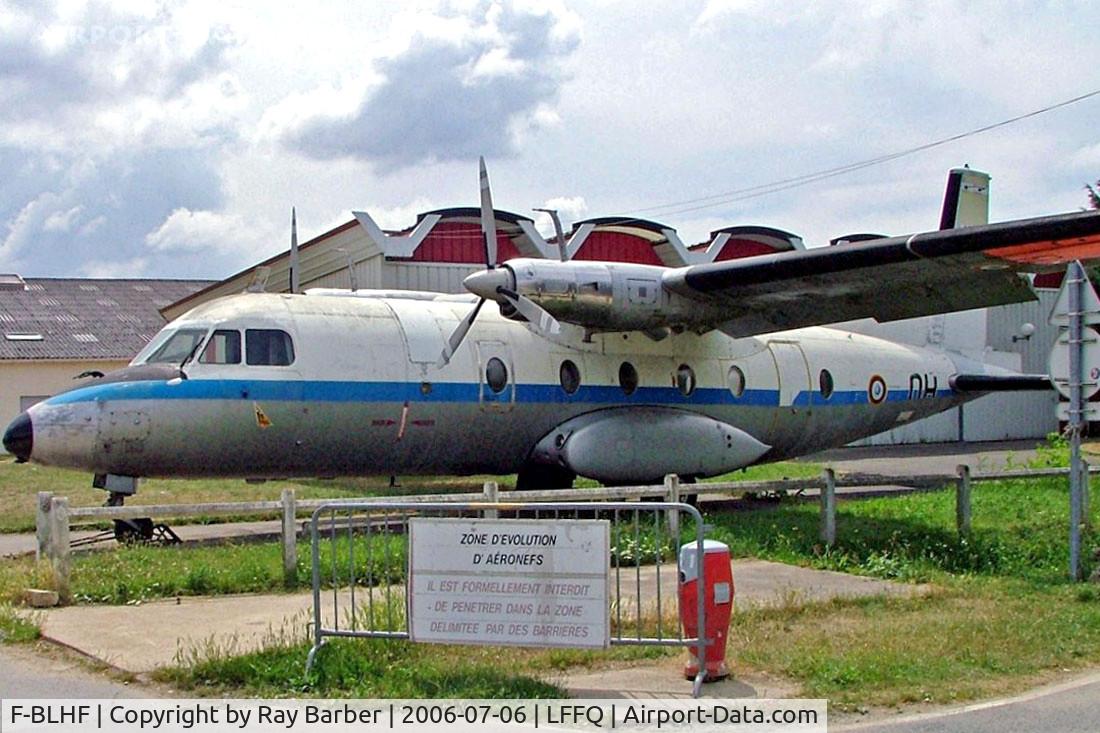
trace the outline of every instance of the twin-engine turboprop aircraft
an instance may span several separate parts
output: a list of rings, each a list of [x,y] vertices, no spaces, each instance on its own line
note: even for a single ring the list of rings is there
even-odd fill
[[[1074,213],[675,268],[622,263],[514,259],[498,264],[489,181],[481,164],[482,212],[487,268],[464,281],[473,296],[360,291],[316,291],[305,294],[242,293],[200,305],[164,328],[127,368],[37,404],[12,422],[2,441],[16,458],[117,476],[225,476],[255,478],[325,475],[519,473],[519,487],[568,485],[577,474],[609,483],[654,482],[669,473],[700,478],[842,444],[940,412],[994,390],[1049,388],[1047,377],[1015,374],[941,350],[909,346],[820,326],[867,317],[884,321],[1034,299],[1027,274],[1063,268],[1070,259],[1100,260],[1100,212]]]

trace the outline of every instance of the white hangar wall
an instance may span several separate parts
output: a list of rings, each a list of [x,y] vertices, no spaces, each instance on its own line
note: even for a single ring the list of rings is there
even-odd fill
[[[1057,291],[1040,290],[1038,301],[881,324],[869,320],[843,324],[845,329],[920,346],[941,346],[982,361],[1026,373],[1046,374],[1048,357],[1059,329],[1048,324],[1047,319],[1057,297]],[[1042,438],[1058,428],[1055,413],[1057,398],[1053,391],[992,394],[948,412],[859,441],[853,445],[873,445]],[[1032,323],[1036,330],[1029,339],[1013,341],[1023,323]]]

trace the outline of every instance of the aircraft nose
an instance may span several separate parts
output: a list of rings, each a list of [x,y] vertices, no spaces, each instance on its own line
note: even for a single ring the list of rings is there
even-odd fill
[[[6,450],[15,456],[18,462],[26,462],[30,457],[33,446],[33,429],[31,419],[27,412],[23,412],[9,425],[3,436],[3,445]]]

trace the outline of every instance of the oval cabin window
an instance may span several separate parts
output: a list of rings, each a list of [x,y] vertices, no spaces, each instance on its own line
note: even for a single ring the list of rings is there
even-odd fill
[[[677,368],[676,375],[676,385],[682,395],[689,396],[694,392],[696,385],[696,377],[693,369],[688,364],[682,364]]]
[[[625,395],[630,395],[634,393],[638,385],[638,374],[634,366],[629,362],[623,362],[620,367],[619,372],[619,383]]]
[[[507,385],[508,379],[508,373],[507,368],[502,360],[497,357],[493,357],[486,363],[485,376],[487,384],[494,393],[499,393],[503,391]]]
[[[560,383],[563,390],[570,395],[574,394],[579,388],[581,379],[579,370],[576,364],[572,361],[567,359],[562,362],[559,372]]]
[[[746,378],[744,372],[738,366],[731,366],[728,372],[728,382],[730,391],[735,398],[741,398],[744,393],[746,385]]]
[[[819,386],[822,397],[827,400],[830,398],[834,391],[834,380],[829,370],[824,369],[820,371],[819,378]]]

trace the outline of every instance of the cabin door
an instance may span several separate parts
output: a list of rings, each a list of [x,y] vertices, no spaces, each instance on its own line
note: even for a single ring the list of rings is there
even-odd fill
[[[810,407],[811,386],[808,363],[798,342],[773,340],[767,343],[776,364],[779,385],[778,405],[780,408],[791,407],[794,411]]]

